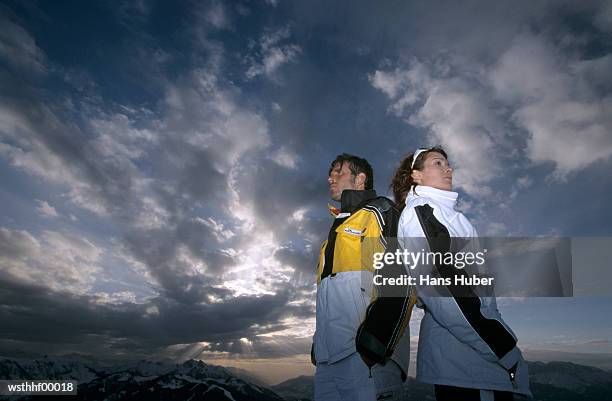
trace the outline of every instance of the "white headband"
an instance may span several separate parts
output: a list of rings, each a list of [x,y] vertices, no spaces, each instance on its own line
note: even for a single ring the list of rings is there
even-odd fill
[[[414,169],[414,167],[416,160],[420,154],[429,150],[429,149],[424,148],[420,148],[416,150],[413,155],[413,159],[411,165],[411,169]]]

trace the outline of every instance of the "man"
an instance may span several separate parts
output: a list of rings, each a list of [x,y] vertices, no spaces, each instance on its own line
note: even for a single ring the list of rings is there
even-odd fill
[[[315,381],[315,401],[354,400],[400,400],[402,392],[402,384],[406,377],[409,358],[409,334],[407,326],[415,299],[410,287],[400,291],[401,296],[387,297],[383,296],[383,289],[373,287],[372,255],[376,252],[383,252],[392,248],[390,237],[396,237],[399,214],[392,201],[384,197],[378,197],[373,189],[373,172],[369,163],[364,159],[348,154],[341,154],[331,163],[328,181],[332,200],[340,203],[340,209],[329,207],[335,219],[320,252],[317,283],[316,327],[311,355],[316,368]],[[403,271],[403,267],[385,266],[382,270],[391,275]]]

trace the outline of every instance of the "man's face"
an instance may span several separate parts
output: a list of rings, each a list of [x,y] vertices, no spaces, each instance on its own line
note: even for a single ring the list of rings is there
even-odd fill
[[[358,178],[351,173],[348,162],[343,164],[337,163],[332,169],[329,176],[328,181],[330,188],[331,199],[335,201],[340,201],[342,192],[346,189],[363,189],[363,184],[358,184]]]

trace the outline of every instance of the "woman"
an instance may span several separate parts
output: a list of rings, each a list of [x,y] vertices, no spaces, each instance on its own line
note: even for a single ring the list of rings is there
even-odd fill
[[[423,382],[434,384],[437,401],[454,400],[460,401],[481,400],[512,400],[515,394],[530,395],[527,370],[514,334],[501,318],[494,297],[478,296],[471,287],[461,287],[443,286],[446,296],[436,296],[425,286],[417,286],[418,304],[425,312],[421,323],[417,361],[417,379]],[[448,163],[447,154],[440,148],[420,149],[404,158],[394,176],[392,186],[397,204],[402,211],[399,223],[398,236],[408,251],[417,252],[427,246],[429,252],[445,252],[450,250],[451,238],[455,237],[454,243],[460,243],[459,237],[468,238],[478,237],[476,231],[465,216],[454,209],[458,194],[451,191],[453,170]],[[441,276],[452,271],[456,273],[455,266],[437,264],[424,267]],[[416,243],[423,245],[415,249]]]

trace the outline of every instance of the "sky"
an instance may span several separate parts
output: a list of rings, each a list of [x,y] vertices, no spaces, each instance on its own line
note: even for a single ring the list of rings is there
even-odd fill
[[[375,190],[390,196],[389,181],[401,158],[421,146],[443,145],[454,168],[454,189],[460,193],[459,207],[482,235],[596,237],[605,244],[611,232],[612,168],[612,7],[611,1],[464,1],[166,1],[26,2],[1,0],[0,9],[0,355],[81,353],[106,358],[198,359],[252,370],[271,382],[314,372],[308,357],[314,326],[316,254],[329,228],[327,175],[330,162],[343,151],[367,158],[375,169]],[[571,298],[500,299],[500,308],[525,350],[612,355],[612,298],[608,292]],[[595,274],[574,261],[574,274],[590,280]],[[418,311],[411,326],[414,344],[418,336]],[[607,259],[599,262],[599,272],[607,269]]]

